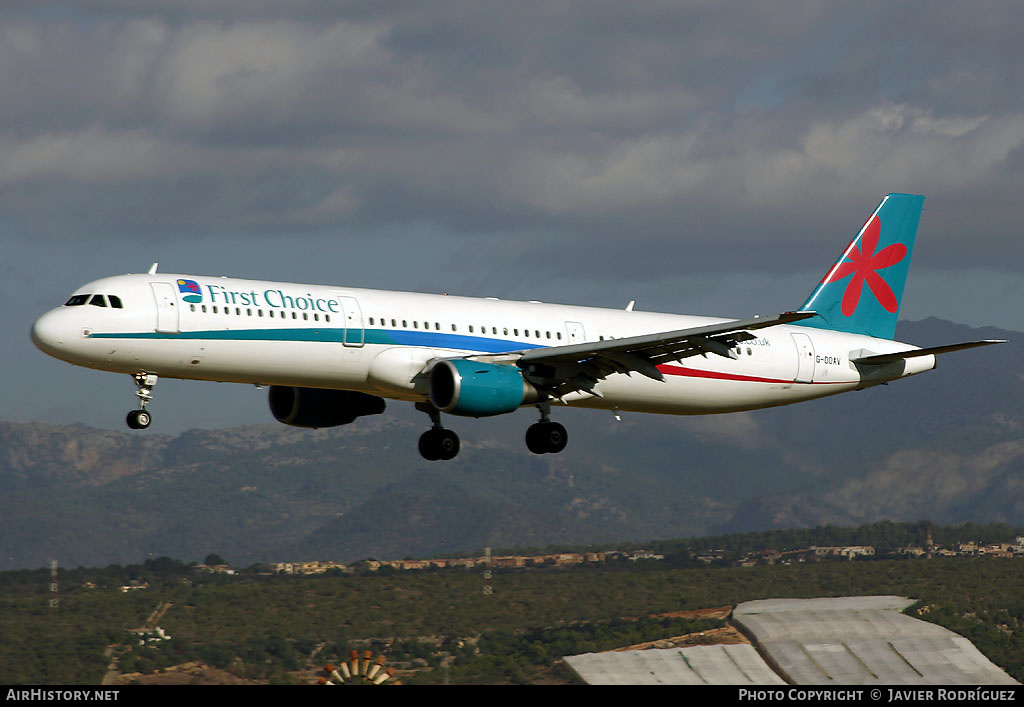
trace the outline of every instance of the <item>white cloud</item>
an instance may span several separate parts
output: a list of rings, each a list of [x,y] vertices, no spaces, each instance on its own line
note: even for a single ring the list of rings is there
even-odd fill
[[[234,122],[244,132],[247,123],[265,124],[293,120],[301,124],[305,113],[325,109],[319,99],[324,95],[343,99],[347,94],[357,100],[359,83],[358,72],[372,71],[386,61],[386,54],[378,48],[386,27],[339,22],[324,26],[284,21],[267,21],[230,24],[205,22],[184,25],[174,32],[155,78],[156,98],[162,111],[173,121],[201,127],[214,126],[225,128]]]

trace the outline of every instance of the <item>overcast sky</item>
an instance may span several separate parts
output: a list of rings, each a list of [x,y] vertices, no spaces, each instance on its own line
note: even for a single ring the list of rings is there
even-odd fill
[[[0,7],[0,290],[8,307],[0,418],[122,426],[135,401],[130,378],[70,367],[38,352],[27,338],[31,322],[86,281],[110,274],[145,271],[155,260],[166,271],[566,302],[675,312],[743,317],[798,307],[884,194],[898,190],[927,196],[902,317],[938,317],[1024,331],[1021,218],[1024,177],[1024,5],[1017,2],[527,2],[409,2],[46,0],[6,0]],[[152,408],[159,431],[269,419],[261,394],[240,386],[165,381]]]

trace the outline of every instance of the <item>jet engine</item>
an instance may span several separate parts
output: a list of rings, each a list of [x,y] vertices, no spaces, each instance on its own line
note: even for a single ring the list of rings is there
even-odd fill
[[[463,359],[450,359],[438,362],[431,370],[429,387],[431,403],[440,411],[456,415],[472,417],[484,417],[512,412],[522,405],[536,402],[541,396],[534,386],[525,380],[520,369],[513,366],[477,362]]]
[[[382,413],[385,409],[385,400],[379,397],[355,391],[277,386],[271,386],[269,390],[269,403],[272,414],[277,421],[293,426],[315,428],[338,426],[353,422],[357,417]]]

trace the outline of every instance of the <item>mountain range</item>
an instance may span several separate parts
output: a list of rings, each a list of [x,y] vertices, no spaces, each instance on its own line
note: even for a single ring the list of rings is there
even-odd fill
[[[62,566],[128,564],[159,555],[197,561],[214,551],[239,566],[266,561],[419,557],[513,547],[629,542],[766,529],[928,519],[945,525],[970,521],[1024,523],[1024,334],[930,320],[901,323],[898,338],[923,346],[986,338],[1007,338],[1011,343],[943,356],[936,371],[868,390],[783,408],[719,416],[687,417],[624,414],[620,422],[606,412],[555,409],[554,416],[568,427],[570,443],[562,454],[537,456],[527,451],[521,436],[537,414],[531,410],[482,421],[445,418],[462,435],[463,451],[451,462],[425,462],[416,451],[417,436],[429,425],[426,417],[394,403],[385,414],[328,430],[303,430],[274,424],[188,431],[177,436],[35,423],[0,422],[0,569],[43,567],[56,558]]]

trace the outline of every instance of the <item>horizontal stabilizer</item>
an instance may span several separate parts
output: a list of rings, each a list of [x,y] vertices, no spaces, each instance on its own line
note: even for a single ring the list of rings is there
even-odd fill
[[[855,364],[882,364],[894,362],[909,358],[946,353],[995,344],[1004,343],[1008,340],[982,340],[980,341],[970,342],[941,346],[917,349],[894,353],[866,356],[858,358],[851,358],[851,362]]]

